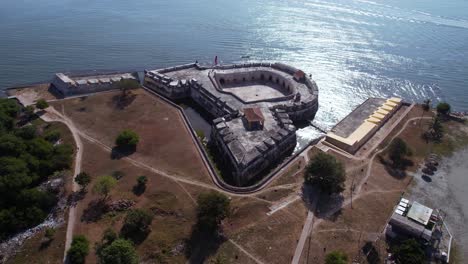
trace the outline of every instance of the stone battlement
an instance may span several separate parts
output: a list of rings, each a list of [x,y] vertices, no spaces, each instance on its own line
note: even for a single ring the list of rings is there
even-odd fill
[[[312,120],[318,108],[318,88],[314,81],[303,72],[293,67],[279,63],[250,63],[210,67],[204,67],[197,64],[189,64],[157,70],[146,70],[144,81],[145,86],[172,100],[190,98],[215,117],[212,123],[211,141],[220,151],[222,158],[232,169],[233,175],[239,185],[243,185],[265,169],[272,166],[291,153],[296,144],[296,138],[294,122]],[[250,109],[259,116],[253,116],[254,120],[248,119],[243,112]]]
[[[56,73],[52,81],[52,85],[65,96],[90,93],[104,91],[106,90],[117,89],[120,83],[125,80],[131,80],[139,83],[139,78],[137,73],[127,73],[118,72],[114,73],[111,73],[95,75],[75,75],[60,73]]]

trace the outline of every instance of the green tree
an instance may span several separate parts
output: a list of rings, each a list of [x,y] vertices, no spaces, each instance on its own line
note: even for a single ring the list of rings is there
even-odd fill
[[[122,93],[121,96],[123,97],[127,96],[130,90],[135,89],[140,87],[140,85],[138,82],[138,81],[130,79],[123,79],[125,80],[121,80],[118,86]]]
[[[425,263],[425,259],[426,259],[424,251],[420,244],[414,239],[408,239],[394,249],[395,257],[398,263],[403,264],[418,264]]]
[[[403,165],[404,158],[407,156],[411,155],[411,150],[407,145],[405,141],[400,138],[395,138],[391,143],[389,147],[389,157],[392,161],[395,166],[399,167]]]
[[[450,104],[449,104],[445,102],[440,102],[437,106],[436,108],[438,113],[444,115],[448,115],[450,113],[451,109],[451,108]]]
[[[71,245],[70,249],[68,251],[68,259],[71,264],[80,264],[85,263],[85,259],[89,252],[89,242],[85,236],[81,235],[76,235],[78,236],[74,236]]]
[[[137,195],[141,195],[146,189],[146,185],[148,181],[148,178],[145,176],[140,176],[137,178],[137,182],[136,184],[133,188],[133,192]]]
[[[140,241],[143,238],[151,231],[150,226],[153,219],[153,215],[141,209],[135,209],[128,212],[124,220],[124,223],[121,230],[121,235],[126,238],[128,238],[136,242]]]
[[[27,125],[15,130],[14,133],[17,137],[27,140],[28,140],[32,139],[36,137],[36,127],[33,125]]]
[[[104,264],[138,264],[138,256],[134,247],[132,243],[125,239],[116,239],[109,245],[103,248],[98,256],[99,259],[99,263]]]
[[[96,244],[96,255],[99,256],[101,255],[103,249],[110,245],[117,239],[118,239],[118,236],[113,229],[109,228],[107,228],[104,232],[100,242]]]
[[[305,175],[305,182],[319,187],[323,191],[330,194],[335,193],[341,193],[344,189],[345,175],[345,171],[343,166],[341,162],[337,160],[334,156],[321,152],[312,158],[306,168]]]
[[[61,133],[57,130],[51,130],[44,134],[44,139],[48,141],[53,143],[57,142],[60,138],[61,137]]]
[[[32,183],[33,179],[29,174],[29,171],[27,165],[23,160],[12,157],[0,157],[0,193],[11,192],[25,187]]]
[[[0,98],[0,112],[5,114],[10,117],[14,118],[17,117],[20,111],[20,107],[16,101],[12,99],[4,98]]]
[[[79,184],[81,188],[81,191],[84,192],[91,181],[91,178],[89,174],[85,172],[80,172],[75,178],[75,182]]]
[[[117,183],[117,180],[111,176],[102,176],[98,177],[95,184],[93,188],[93,192],[98,194],[101,195],[104,200],[108,198],[110,192],[114,187]]]
[[[346,254],[342,252],[338,251],[333,251],[326,255],[325,262],[325,264],[347,264],[348,262],[348,258]]]
[[[29,120],[30,119],[34,116],[34,111],[35,109],[33,105],[29,105],[25,107],[24,110],[25,117]]]
[[[431,109],[431,100],[429,99],[425,99],[423,102],[422,106],[423,110],[427,112],[428,111]]]
[[[124,130],[117,137],[115,142],[118,147],[128,147],[133,148],[137,145],[139,141],[139,137],[134,131],[130,130]]]
[[[148,178],[145,176],[139,176],[137,179],[137,185],[140,186],[145,187],[148,181]]]
[[[47,108],[49,105],[46,100],[42,99],[40,99],[36,102],[36,106],[37,108],[42,110]]]
[[[0,135],[0,156],[11,156],[18,157],[26,152],[26,145],[24,144],[24,140],[21,139],[12,134],[2,134],[4,135]]]
[[[57,231],[53,228],[50,227],[46,228],[45,233],[45,238],[50,241],[53,240],[54,236],[56,232]]]
[[[432,120],[432,121],[429,125],[428,130],[423,133],[423,137],[427,140],[433,140],[437,141],[441,139],[443,136],[443,132],[444,132],[443,128],[442,123],[439,116],[435,116]]]
[[[219,226],[224,219],[229,216],[230,212],[230,199],[223,194],[214,191],[207,193],[203,193],[199,195],[197,201],[198,205],[197,210],[197,224],[200,229],[207,231],[214,232],[218,230]]]

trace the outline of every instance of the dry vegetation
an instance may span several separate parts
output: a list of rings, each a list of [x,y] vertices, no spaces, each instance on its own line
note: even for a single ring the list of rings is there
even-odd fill
[[[86,97],[58,101],[51,103],[55,108],[69,117],[82,132],[106,146],[113,148],[116,135],[124,129],[132,129],[140,135],[140,142],[135,153],[129,155],[132,159],[165,172],[194,182],[195,184],[179,181],[160,175],[125,158],[116,158],[102,145],[83,139],[84,149],[82,169],[90,174],[93,180],[99,176],[119,173],[124,175],[110,195],[112,200],[127,199],[135,201],[134,207],[146,209],[155,215],[151,228],[152,232],[137,247],[141,260],[150,263],[187,263],[187,257],[180,248],[189,237],[196,220],[196,198],[200,193],[209,191],[214,187],[178,111],[163,101],[140,89],[132,91],[132,95],[125,104],[117,103],[119,92],[108,92]],[[291,261],[307,214],[306,204],[297,196],[302,193],[303,172],[306,165],[304,158],[300,157],[266,188],[257,194],[246,197],[231,195],[232,214],[222,225],[227,238],[208,257],[208,261],[223,261],[227,263],[255,263],[253,257],[265,263],[287,263]],[[346,203],[338,212],[326,217],[327,207],[331,204],[320,203],[311,238],[307,240],[301,259],[301,263],[322,263],[326,253],[337,249],[345,251],[351,259],[359,256],[358,252],[367,241],[375,241],[385,225],[394,205],[411,180],[409,176],[402,178],[393,177],[376,159],[371,168],[370,175],[352,204]],[[93,245],[101,239],[102,231],[111,226],[116,232],[120,230],[126,212],[100,213],[94,204],[100,198],[90,191],[78,204],[75,234],[85,234]],[[351,188],[362,181],[367,172],[368,160],[353,160],[333,151],[328,151],[345,164],[347,174],[346,189],[343,193],[341,202],[351,197]],[[400,135],[414,150],[415,164],[425,153],[426,143],[418,136],[419,122],[411,125]],[[44,252],[41,261],[59,264],[62,258],[64,230],[60,229],[49,250]],[[24,263],[43,253],[37,249],[37,238],[32,238],[25,246],[24,252],[33,252],[28,255],[20,254],[13,263]],[[134,194],[132,190],[139,175],[146,175],[149,180],[145,192],[140,195]],[[397,132],[408,119],[423,114],[417,107],[393,130]],[[271,215],[266,215],[275,207],[290,199],[296,199]],[[87,259],[88,263],[97,262],[93,248]],[[445,146],[456,146],[460,138],[467,141],[468,137],[458,137]],[[385,245],[376,242],[381,256],[385,256]],[[321,150],[314,147],[308,153],[310,158]],[[455,131],[457,124],[448,123],[448,129]],[[94,180],[88,188],[92,190]]]
[[[108,146],[113,147],[115,139],[120,132],[126,129],[131,129],[141,137],[138,146],[138,151],[132,155],[133,158],[169,173],[184,176],[197,181],[212,183],[195,147],[187,129],[182,120],[179,112],[171,106],[140,89],[132,91],[131,95],[126,99],[125,104],[119,103],[120,93],[119,91],[98,94],[91,96],[63,100],[51,103],[58,111],[65,113],[81,131]]]

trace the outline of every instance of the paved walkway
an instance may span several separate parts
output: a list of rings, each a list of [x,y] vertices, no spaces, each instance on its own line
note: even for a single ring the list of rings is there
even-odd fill
[[[294,264],[298,264],[304,248],[305,243],[307,238],[311,233],[314,221],[314,214],[313,212],[309,210],[308,213],[305,223],[303,227],[299,241],[296,247],[292,262],[290,263]],[[314,200],[313,208],[315,209],[317,201],[317,199]]]

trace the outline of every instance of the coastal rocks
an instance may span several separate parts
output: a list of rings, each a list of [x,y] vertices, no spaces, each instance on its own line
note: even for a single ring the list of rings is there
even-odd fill
[[[45,182],[41,184],[38,188],[42,191],[46,191],[54,193],[57,193],[61,191],[64,184],[63,178],[57,178]]]

